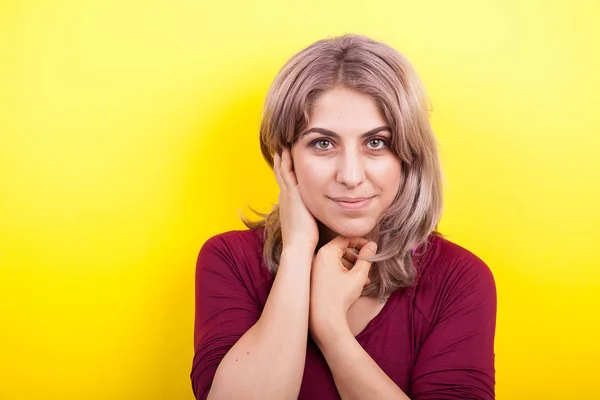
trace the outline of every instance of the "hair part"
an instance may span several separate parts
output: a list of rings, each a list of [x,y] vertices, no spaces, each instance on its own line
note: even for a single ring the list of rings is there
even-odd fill
[[[270,87],[265,100],[260,130],[260,146],[263,157],[273,170],[273,156],[285,147],[291,148],[302,131],[308,126],[311,109],[319,96],[339,85],[371,96],[376,101],[392,132],[391,149],[401,162],[401,184],[392,205],[380,216],[373,231],[378,243],[378,253],[372,257],[359,257],[373,262],[370,274],[371,284],[363,288],[363,295],[375,296],[381,299],[389,297],[396,289],[414,285],[417,272],[413,258],[413,250],[422,246],[426,252],[428,238],[431,234],[442,236],[437,230],[443,207],[442,174],[436,140],[429,121],[431,108],[422,83],[408,60],[392,47],[362,35],[349,34],[317,41],[297,53],[283,66]],[[263,219],[253,222],[241,215],[242,222],[250,229],[264,228],[264,241],[263,256],[266,267],[273,275],[277,272],[283,247],[278,204],[267,214],[249,208]]]

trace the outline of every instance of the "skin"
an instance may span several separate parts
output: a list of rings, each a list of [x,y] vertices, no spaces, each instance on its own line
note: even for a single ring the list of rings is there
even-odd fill
[[[347,248],[358,248],[360,255],[370,256],[376,252],[376,244],[367,238],[380,214],[391,204],[400,183],[400,165],[390,151],[378,139],[360,137],[363,133],[386,124],[373,99],[340,87],[321,96],[312,112],[310,128],[323,127],[337,132],[339,136],[335,139],[313,132],[297,141],[291,151],[286,148],[274,156],[274,170],[280,190],[279,207],[283,245],[280,265],[260,319],[234,344],[219,365],[209,394],[210,399],[239,398],[296,399],[300,390],[305,363],[308,330],[326,359],[341,398],[345,400],[406,399],[401,389],[385,374],[356,340],[355,336],[381,309],[381,303],[373,304],[367,296],[360,297],[364,285],[367,281],[371,263],[347,255]],[[344,211],[327,196],[374,196],[369,207],[359,212]],[[318,144],[326,150],[321,152],[309,144],[321,136],[330,142]],[[390,132],[380,131],[378,137],[389,138]],[[315,254],[316,247],[321,240],[325,241]]]
[[[402,391],[380,368],[354,338],[382,308],[383,304],[366,297],[361,297],[362,286],[369,283],[370,262],[348,257],[346,249],[351,248],[359,249],[359,255],[370,256],[376,253],[376,242],[371,233],[380,215],[392,204],[401,182],[401,164],[389,147],[391,136],[389,129],[377,129],[387,125],[375,101],[369,96],[341,87],[337,87],[325,93],[316,101],[310,116],[310,124],[290,150],[283,149],[281,157],[275,157],[275,169],[282,192],[280,200],[282,204],[284,247],[293,248],[301,244],[302,226],[312,248],[316,236],[320,246],[311,263],[309,318],[309,331],[326,359],[334,378],[338,391],[343,399],[375,399],[386,398],[409,399]],[[331,197],[372,197],[370,205],[358,211],[343,210]],[[291,237],[295,233],[298,240],[286,241],[285,237]],[[369,131],[378,133],[368,137],[363,136]],[[335,132],[335,138],[325,133]]]
[[[371,263],[359,262],[345,250],[352,246],[366,255],[373,255],[374,251],[362,248],[368,244],[375,245],[376,240],[371,233],[379,217],[392,204],[401,183],[401,163],[390,148],[391,132],[384,117],[375,100],[370,96],[339,85],[323,94],[315,102],[311,111],[308,125],[291,148],[291,153],[286,149],[282,154],[281,166],[279,180],[283,180],[281,172],[289,183],[287,193],[296,194],[295,211],[290,211],[288,218],[302,219],[303,223],[296,222],[294,232],[303,231],[309,238],[315,238],[315,225],[308,223],[308,219],[314,220],[318,231],[317,238],[319,251],[313,258],[311,278],[311,317],[313,334],[320,332],[320,325],[333,321],[349,326],[352,333],[357,334],[383,307],[377,300],[360,296],[361,288],[370,282],[368,276]],[[368,206],[360,210],[346,211],[331,199],[339,197],[372,197]],[[353,268],[360,272],[350,280],[346,278]],[[341,237],[349,240],[335,240]]]
[[[318,221],[321,243],[327,243],[336,236],[373,238],[369,235],[381,214],[392,204],[401,183],[401,163],[389,147],[391,132],[385,129],[368,138],[360,137],[365,133],[378,127],[387,126],[386,120],[372,97],[343,87],[336,87],[320,96],[315,103],[310,115],[310,122],[305,132],[293,145],[291,151],[294,172],[298,183],[298,188],[307,208]],[[330,197],[373,197],[369,206],[361,212],[342,210]],[[314,128],[320,128],[335,132],[340,137],[334,138],[310,130]]]

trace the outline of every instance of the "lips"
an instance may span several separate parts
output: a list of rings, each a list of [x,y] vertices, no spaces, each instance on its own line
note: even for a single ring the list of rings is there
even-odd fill
[[[373,197],[367,198],[364,197],[360,198],[354,198],[341,197],[337,198],[331,198],[331,200],[335,202],[341,209],[348,211],[359,211],[365,209],[371,202]]]
[[[339,197],[335,198],[330,198],[335,201],[351,203],[355,202],[359,202],[370,199],[372,197]]]

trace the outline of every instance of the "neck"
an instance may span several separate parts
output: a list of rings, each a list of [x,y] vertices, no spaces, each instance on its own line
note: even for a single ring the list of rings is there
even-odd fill
[[[319,240],[317,246],[315,250],[315,254],[320,248],[332,240],[340,234],[330,229],[319,221],[317,219],[317,223],[319,232]],[[371,232],[365,235],[364,238],[377,242],[372,230]]]
[[[338,234],[327,227],[319,221],[317,221],[318,228],[319,232],[319,240],[317,246],[315,250],[315,253],[324,245],[326,244],[338,235]]]

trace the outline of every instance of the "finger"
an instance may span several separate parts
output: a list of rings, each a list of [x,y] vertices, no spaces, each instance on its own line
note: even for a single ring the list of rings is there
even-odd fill
[[[350,238],[341,235],[337,236],[329,242],[323,246],[322,250],[323,249],[327,251],[332,251],[336,253],[340,259],[344,256],[345,251],[348,246],[350,242]]]
[[[359,250],[365,245],[369,243],[369,240],[363,237],[354,237],[350,238],[349,243],[347,247],[352,248]]]
[[[365,280],[368,279],[368,275],[372,263],[365,260],[359,259],[355,264],[351,272],[358,275],[363,276]],[[371,256],[375,255],[377,248],[377,244],[374,242],[370,242],[362,247],[359,253],[360,256]]]
[[[343,265],[347,270],[351,270],[354,265],[354,263],[344,258],[342,258],[341,261]]]
[[[354,263],[358,260],[357,256],[360,252],[360,249],[365,245],[369,243],[369,240],[361,237],[354,237],[349,239],[349,243],[345,251],[345,257]]]
[[[324,246],[322,246],[328,250],[334,251],[337,254],[339,258],[343,257],[349,247],[354,248],[360,249],[370,241],[366,239],[361,237],[355,237],[351,238],[340,235],[336,237]]]
[[[344,254],[343,258],[354,264],[357,260],[358,249],[354,248],[346,248]]]
[[[274,153],[274,170],[277,183],[281,190],[284,186],[281,175],[281,157],[278,153]]]
[[[296,187],[297,183],[293,169],[293,163],[291,155],[289,149],[284,148],[282,152],[281,165],[281,176],[284,182],[288,188]]]
[[[367,278],[365,282],[364,286],[367,286],[371,284],[371,282],[370,278]]]

